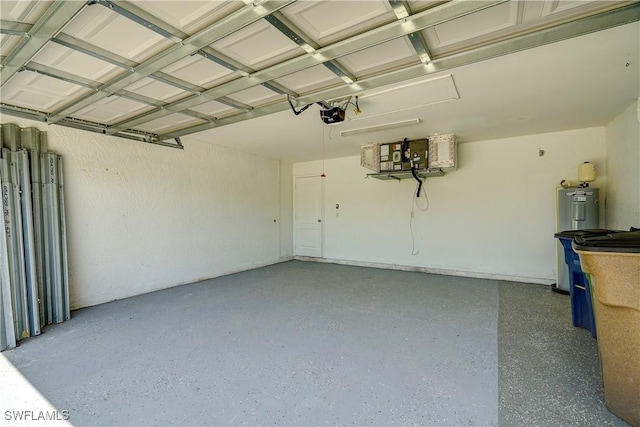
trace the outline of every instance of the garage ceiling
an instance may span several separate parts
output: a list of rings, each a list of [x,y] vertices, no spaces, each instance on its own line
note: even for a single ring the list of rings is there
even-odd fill
[[[640,3],[619,1],[524,1],[348,0],[121,1],[1,1],[1,113],[148,142],[183,148],[180,137],[189,136],[294,160],[309,160],[318,154],[298,152],[293,144],[311,134],[324,141],[347,141],[342,147],[329,147],[328,157],[355,153],[355,146],[391,134],[388,128],[397,125],[408,136],[450,131],[467,138],[498,137],[540,130],[530,124],[533,114],[510,103],[515,117],[496,107],[505,104],[503,89],[521,97],[520,102],[553,112],[559,105],[563,111],[586,103],[579,95],[592,88],[599,98],[575,120],[544,128],[550,130],[601,125],[638,97],[638,34]],[[337,105],[347,108],[347,121],[329,127],[320,121],[317,110]],[[431,120],[440,111],[456,115],[456,124],[442,116],[438,126]],[[577,72],[570,67],[582,66],[584,49],[591,49],[591,63]],[[547,91],[559,84],[567,91],[554,100]],[[602,88],[581,86],[601,73]],[[587,39],[597,32],[610,32],[609,38]],[[313,107],[297,116],[291,109],[298,111],[311,103]],[[542,70],[551,68],[555,77],[548,79]],[[600,63],[619,71],[614,75]],[[535,75],[522,81],[529,69]],[[491,92],[473,94],[488,86]],[[496,116],[484,117],[493,107]],[[355,113],[356,95],[361,112]],[[545,58],[557,60],[544,65]]]

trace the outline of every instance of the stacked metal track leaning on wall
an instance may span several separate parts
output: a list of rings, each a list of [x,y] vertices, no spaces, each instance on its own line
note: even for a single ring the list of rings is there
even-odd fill
[[[46,133],[34,128],[21,128],[14,124],[3,124],[0,128],[0,171],[2,195],[2,208],[0,238],[0,350],[15,347],[18,340],[40,334],[43,326],[54,323],[60,323],[70,318],[64,199],[64,187],[61,156],[48,151]]]

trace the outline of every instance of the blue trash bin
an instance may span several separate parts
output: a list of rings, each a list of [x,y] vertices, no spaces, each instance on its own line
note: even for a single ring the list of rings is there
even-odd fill
[[[594,338],[597,337],[594,311],[593,307],[592,292],[590,283],[586,275],[581,268],[579,255],[573,250],[572,245],[575,237],[582,237],[602,236],[620,231],[601,229],[589,229],[587,230],[572,230],[555,233],[554,237],[558,238],[564,249],[564,258],[569,270],[570,294],[572,318],[572,322],[574,326],[583,328],[589,330]]]

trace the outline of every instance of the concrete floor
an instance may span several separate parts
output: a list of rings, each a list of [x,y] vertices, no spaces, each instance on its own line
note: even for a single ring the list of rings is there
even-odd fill
[[[21,342],[18,348],[2,353],[59,411],[67,411],[73,425],[593,425],[627,425],[605,409],[599,373],[597,343],[586,330],[571,327],[569,298],[543,286],[294,261],[78,310],[67,323],[48,327],[41,336]],[[0,402],[2,412],[24,408],[10,408]]]

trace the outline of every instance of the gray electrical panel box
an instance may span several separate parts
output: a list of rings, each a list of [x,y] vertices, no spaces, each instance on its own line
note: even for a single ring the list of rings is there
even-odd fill
[[[595,229],[599,228],[599,190],[596,188],[558,188],[556,196],[556,232],[575,230]],[[557,260],[557,282],[556,289],[568,293],[570,290],[569,275],[567,266],[564,260],[564,250],[560,242],[557,242],[556,256]]]

